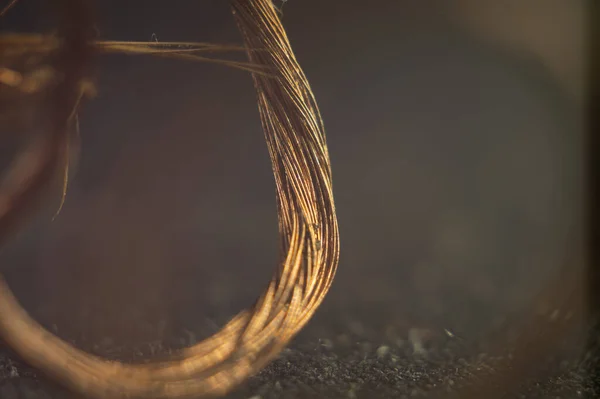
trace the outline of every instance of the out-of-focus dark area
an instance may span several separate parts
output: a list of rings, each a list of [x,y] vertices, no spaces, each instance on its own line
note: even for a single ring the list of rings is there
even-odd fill
[[[510,319],[529,310],[531,302],[562,266],[576,230],[583,226],[583,100],[585,96],[585,0],[491,1],[343,1],[291,0],[277,3],[292,44],[314,90],[327,128],[342,246],[340,268],[330,293],[310,324],[276,362],[231,397],[419,397],[440,386],[451,388],[467,381],[467,367],[493,367],[494,359],[486,359],[484,342],[492,336],[510,340]],[[48,328],[85,349],[110,356],[139,359],[195,342],[211,334],[261,293],[279,259],[274,183],[260,124],[252,82],[247,73],[220,66],[138,56],[104,55],[96,57],[97,97],[86,103],[79,117],[82,146],[61,215],[51,222],[60,193],[58,185],[45,210],[0,253],[1,267],[15,293],[29,312]],[[111,40],[241,42],[226,1],[167,2],[131,0],[94,2],[98,38]],[[526,386],[522,397],[579,397],[596,393],[572,358],[585,350],[576,339],[561,349],[563,356],[549,366],[551,377]],[[23,381],[36,380],[26,389],[51,398],[65,397],[20,365],[0,380],[0,398],[24,398]],[[39,1],[23,0],[0,21],[2,31],[35,31],[43,17]]]

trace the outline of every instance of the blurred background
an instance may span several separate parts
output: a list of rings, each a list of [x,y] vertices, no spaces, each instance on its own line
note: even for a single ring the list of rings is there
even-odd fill
[[[293,345],[317,345],[325,339],[337,346],[362,339],[375,345],[402,346],[414,328],[440,335],[446,329],[473,343],[525,308],[563,263],[574,231],[581,227],[583,162],[582,106],[585,95],[585,1],[538,0],[522,1],[344,1],[290,0],[276,1],[293,47],[319,102],[328,135],[342,244],[340,267],[334,285],[320,310]],[[84,346],[134,346],[142,342],[166,342],[176,347],[206,337],[259,295],[277,264],[278,244],[274,185],[250,75],[227,67],[137,56],[104,55],[96,58],[97,94],[80,113],[81,149],[62,212],[51,222],[60,188],[49,201],[47,210],[1,252],[2,269],[19,299],[36,318],[61,336]],[[98,38],[116,40],[201,41],[219,43],[242,43],[226,2],[218,0],[167,2],[130,0],[94,2]],[[28,30],[39,1],[22,0],[0,23],[2,30]]]

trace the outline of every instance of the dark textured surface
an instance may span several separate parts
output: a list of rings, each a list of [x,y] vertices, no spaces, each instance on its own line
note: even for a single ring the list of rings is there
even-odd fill
[[[470,343],[463,338],[449,336],[442,331],[421,330],[409,332],[410,337],[399,335],[392,329],[378,339],[369,334],[359,321],[347,326],[346,332],[317,339],[303,334],[271,364],[227,398],[398,398],[427,397],[441,398],[490,375],[500,372],[506,358],[515,354],[508,347],[505,355],[493,356],[486,354],[485,345]],[[545,362],[539,365],[540,373],[537,378],[524,382],[523,386],[506,394],[505,398],[594,398],[598,395],[586,373],[584,365],[573,357],[573,352],[563,349],[560,354],[550,354]],[[0,395],[1,399],[76,398],[71,393],[59,388],[3,351],[0,358]],[[131,359],[149,358],[154,355],[167,354],[166,347],[175,347],[173,343],[154,343],[127,349],[114,347],[108,339],[93,352],[114,358]],[[189,335],[182,333],[177,346],[189,342]],[[416,348],[419,335],[423,338],[423,349]],[[495,390],[502,390],[506,387],[489,387]]]
[[[342,244],[340,269],[330,293],[312,321],[280,358],[230,396],[234,398],[342,398],[413,397],[460,387],[482,372],[494,373],[509,353],[514,331],[511,320],[522,312],[561,264],[566,244],[565,226],[577,218],[580,134],[579,115],[553,71],[564,70],[520,49],[501,48],[447,22],[452,2],[432,1],[340,2],[288,1],[283,7],[284,22],[295,50],[317,96],[328,132]],[[2,271],[26,309],[48,328],[85,349],[114,358],[141,360],[202,339],[258,296],[277,261],[277,229],[273,184],[250,78],[243,73],[214,66],[116,56],[98,59],[98,97],[88,104],[81,116],[82,151],[62,214],[50,224],[53,206],[0,253]],[[102,38],[130,40],[197,40],[240,43],[225,1],[183,2],[169,9],[164,2],[98,2],[98,28]],[[524,398],[595,397],[590,381],[572,358],[578,342],[569,339],[539,367],[548,372],[507,397]],[[0,362],[0,399],[70,398],[68,394],[34,373],[3,349]],[[570,60],[559,40],[543,40],[551,60]],[[545,16],[558,12],[547,26],[574,48],[558,21],[563,14],[549,7]],[[489,355],[492,336],[507,344],[503,355]],[[19,8],[2,28],[22,24],[18,16],[33,8]],[[423,337],[425,349],[415,355],[415,338]],[[543,18],[537,17],[520,27],[532,28]],[[518,30],[509,17],[505,23],[517,37]]]

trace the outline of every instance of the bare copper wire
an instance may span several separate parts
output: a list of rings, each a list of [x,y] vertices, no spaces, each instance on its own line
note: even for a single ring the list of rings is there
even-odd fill
[[[271,360],[305,324],[320,304],[333,279],[339,254],[339,239],[331,186],[331,173],[323,126],[316,102],[304,75],[294,56],[285,32],[270,0],[236,0],[232,3],[235,18],[246,44],[247,52],[255,73],[253,77],[258,96],[259,109],[276,181],[282,261],[267,289],[253,307],[238,314],[219,332],[205,341],[185,350],[166,362],[135,365],[110,362],[77,350],[46,331],[27,315],[13,296],[5,282],[0,277],[0,334],[22,357],[60,382],[83,394],[98,398],[180,398],[222,394],[232,389]],[[83,22],[73,28],[61,49],[64,60],[72,60],[62,66],[65,78],[53,94],[63,93],[62,101],[55,105],[55,125],[49,137],[33,144],[28,152],[23,153],[18,164],[0,189],[0,239],[10,233],[40,194],[52,171],[59,167],[60,150],[65,142],[67,113],[71,113],[78,82],[84,78],[84,67],[90,51],[89,41],[85,42],[85,26]],[[533,316],[517,341],[515,356],[490,376],[479,376],[473,384],[450,395],[462,398],[501,397],[507,389],[516,390],[527,377],[533,375],[538,364],[578,323],[584,312],[581,261],[576,254],[567,260],[558,278],[541,293],[536,304],[542,303],[559,312],[560,318],[547,326]],[[63,0],[66,9],[70,6],[70,19],[83,12],[77,0]],[[500,354],[506,350],[500,345],[495,351]]]
[[[253,73],[261,119],[272,162],[277,190],[280,242],[282,258],[278,269],[265,291],[251,308],[241,312],[212,337],[184,350],[168,361],[134,365],[108,361],[84,352],[68,344],[46,330],[30,317],[18,303],[4,280],[0,278],[0,334],[20,356],[34,366],[75,391],[94,398],[187,398],[222,394],[232,389],[272,360],[307,322],[321,303],[331,284],[337,267],[339,255],[339,235],[331,184],[331,169],[322,120],[308,82],[295,57],[275,8],[270,0],[232,0],[232,9],[246,46],[248,55],[251,62],[266,69],[268,74]],[[1,194],[10,201],[0,202],[0,225],[9,233],[8,224],[20,210],[23,198],[34,198],[40,194],[40,188],[58,165],[60,146],[42,142],[37,153],[28,155],[27,175],[14,187],[18,194]],[[89,51],[90,47],[83,30],[68,36],[74,40],[64,51]],[[52,131],[57,142],[65,138],[65,126],[62,122]],[[78,70],[69,72],[69,88],[83,77]],[[78,0],[63,0],[70,6],[77,8]],[[59,119],[64,122],[69,116],[63,112]]]

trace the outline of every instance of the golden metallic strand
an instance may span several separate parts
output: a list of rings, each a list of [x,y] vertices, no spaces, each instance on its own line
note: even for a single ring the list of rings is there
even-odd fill
[[[220,331],[206,340],[184,350],[168,361],[136,365],[107,361],[77,349],[45,330],[20,307],[4,280],[0,279],[0,334],[25,360],[75,391],[96,398],[195,398],[206,395],[220,395],[230,390],[259,370],[276,356],[305,324],[321,303],[333,279],[339,258],[339,236],[331,185],[331,170],[322,121],[311,89],[295,57],[271,0],[233,0],[232,5],[234,16],[243,37],[251,65],[260,69],[252,69],[262,123],[272,162],[276,185],[282,260],[266,290],[253,306],[237,315]],[[0,200],[9,199],[0,210],[0,226],[8,233],[7,223],[13,219],[21,206],[21,199],[39,197],[42,185],[60,165],[59,151],[67,136],[68,107],[63,108],[59,120],[63,122],[54,131],[55,141],[41,143],[28,155],[26,169],[29,174],[16,188],[18,194],[2,194]],[[81,30],[63,39],[68,45],[63,52],[85,50],[81,53],[86,54],[99,47],[85,38],[83,25]],[[69,91],[77,93],[75,84],[84,79],[80,72],[68,74]],[[74,0],[64,0],[66,10],[68,3],[81,3]],[[78,97],[70,96],[71,106]]]
[[[331,186],[331,171],[323,124],[311,89],[296,59],[271,0],[232,0],[234,16],[244,40],[244,47],[195,43],[166,42],[158,43],[95,41],[88,37],[91,25],[82,0],[60,0],[63,30],[54,36],[4,34],[0,36],[0,59],[32,54],[56,57],[53,68],[23,74],[4,65],[0,66],[0,92],[19,89],[25,95],[37,96],[47,92],[50,121],[47,135],[36,138],[16,160],[5,179],[0,182],[0,239],[4,239],[24,222],[53,176],[64,167],[69,141],[69,123],[76,115],[80,98],[89,84],[86,68],[91,55],[115,52],[157,56],[216,63],[252,72],[262,124],[272,163],[277,190],[281,261],[272,279],[253,307],[238,314],[212,337],[180,352],[167,361],[136,365],[107,361],[74,348],[44,329],[27,315],[0,275],[0,336],[28,362],[78,393],[97,398],[113,399],[132,398],[191,398],[220,395],[229,391],[272,360],[310,318],[322,301],[334,277],[339,255],[339,237]],[[433,391],[433,397],[500,398],[509,390],[516,391],[526,378],[535,375],[536,367],[555,346],[579,325],[584,313],[581,251],[575,248],[557,277],[534,301],[529,320],[515,344],[514,357],[498,367],[493,375],[477,374],[469,386],[452,393]],[[200,56],[201,52],[236,51],[242,49],[248,53],[249,62],[236,62]],[[542,304],[559,315],[549,324],[536,318],[535,308]],[[503,354],[507,348],[500,342],[492,353]],[[69,171],[63,169],[63,201]],[[0,16],[15,4],[13,0],[0,12]]]

